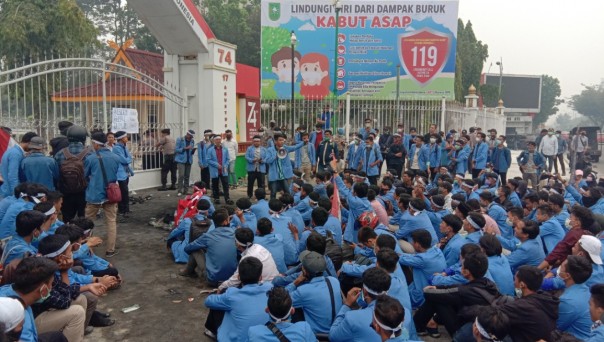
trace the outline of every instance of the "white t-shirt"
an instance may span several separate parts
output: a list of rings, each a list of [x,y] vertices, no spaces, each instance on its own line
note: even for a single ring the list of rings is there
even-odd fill
[[[231,161],[235,161],[237,157],[238,151],[238,143],[234,140],[236,139],[232,139],[230,140],[226,139],[222,141],[222,145],[228,150],[229,158]]]

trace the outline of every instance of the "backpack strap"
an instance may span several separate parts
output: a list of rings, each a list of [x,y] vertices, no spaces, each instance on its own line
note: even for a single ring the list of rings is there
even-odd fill
[[[277,338],[280,342],[290,342],[290,340],[286,338],[282,332],[273,322],[270,321],[265,324],[265,325]]]
[[[85,147],[79,154],[75,156],[78,160],[83,160],[90,152],[89,148],[87,147]]]
[[[328,278],[329,277],[325,277],[325,280],[327,284],[328,289],[330,294],[331,308],[331,314],[332,318],[331,322],[332,324],[334,320],[336,315],[335,309],[335,305],[334,292],[332,285]]]
[[[492,295],[485,290],[480,288],[475,287],[474,289],[487,303],[491,303],[495,300],[496,296]]]
[[[66,147],[62,149],[64,155],[66,159],[69,159],[74,157],[74,155],[70,152],[68,147]]]
[[[102,173],[104,185],[106,188],[108,184],[108,179],[106,174],[106,170],[105,170],[103,161],[101,156],[99,152],[97,150],[96,154],[100,164],[100,166]]]

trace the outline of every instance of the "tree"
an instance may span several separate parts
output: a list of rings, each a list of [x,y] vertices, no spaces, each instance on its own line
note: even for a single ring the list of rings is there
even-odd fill
[[[584,85],[585,89],[580,94],[572,96],[570,103],[572,108],[586,117],[595,125],[600,127],[604,127],[604,83],[599,85],[589,86]]]
[[[563,100],[559,98],[561,94],[560,84],[558,79],[548,75],[542,75],[541,102],[541,108],[540,112],[535,115],[533,122],[533,127],[536,127],[541,124],[548,120],[551,115],[555,115],[559,110],[557,106],[564,102]]]
[[[482,84],[479,89],[482,97],[483,103],[483,104],[488,107],[493,108],[498,106],[499,96],[499,91],[498,86],[496,86],[488,84]]]
[[[465,93],[471,85],[478,87],[480,83],[480,78],[484,63],[488,57],[488,45],[484,44],[476,38],[470,21],[464,26],[462,19],[458,19],[457,48],[457,55],[458,57],[456,65],[456,77],[455,94],[458,101],[463,102]]]

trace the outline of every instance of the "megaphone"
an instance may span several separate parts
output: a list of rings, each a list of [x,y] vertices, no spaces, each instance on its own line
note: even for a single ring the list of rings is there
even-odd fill
[[[283,147],[278,150],[277,155],[279,159],[283,159],[287,157],[288,155],[287,150]]]

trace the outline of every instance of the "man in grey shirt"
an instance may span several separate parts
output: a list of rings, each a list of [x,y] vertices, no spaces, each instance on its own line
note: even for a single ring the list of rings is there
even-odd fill
[[[175,185],[177,180],[177,165],[174,159],[175,155],[175,140],[170,135],[170,129],[162,129],[161,132],[161,137],[155,147],[161,147],[163,155],[163,163],[161,167],[161,180],[162,186],[157,191],[177,190]],[[168,172],[170,172],[171,180],[171,187],[169,188],[166,187],[167,183],[167,178]]]

